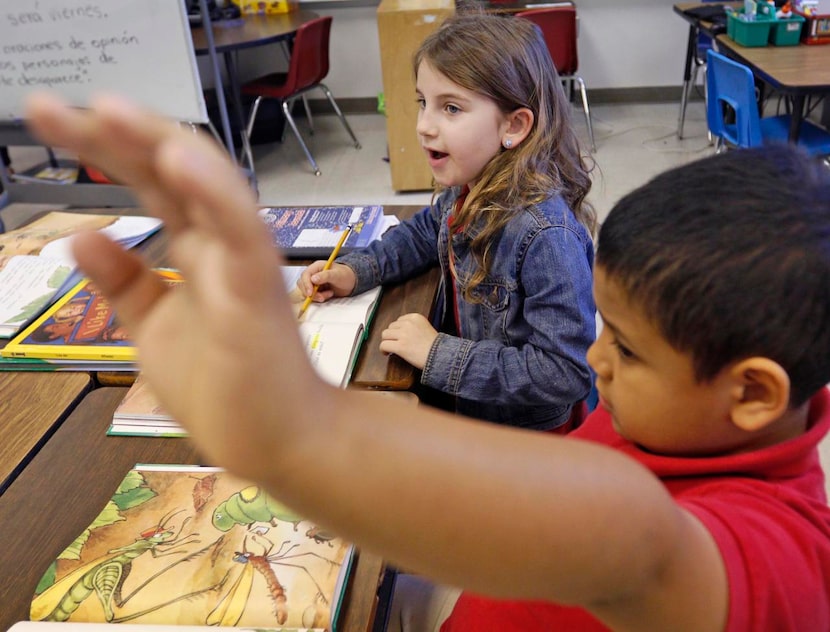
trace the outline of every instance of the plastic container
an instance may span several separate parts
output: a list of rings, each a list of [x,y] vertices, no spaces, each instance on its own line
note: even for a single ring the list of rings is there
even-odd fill
[[[754,20],[749,21],[743,18],[743,11],[738,12],[728,12],[727,17],[727,35],[738,44],[747,47],[754,47],[767,46],[769,42],[771,26],[774,20],[766,15],[760,14],[756,14]]]
[[[776,46],[789,46],[799,44],[801,37],[802,30],[805,20],[802,16],[793,14],[787,18],[778,18],[772,23],[769,38],[769,44]]]
[[[808,15],[794,8],[793,13],[805,18],[805,23],[802,30],[802,41],[806,44],[830,44],[830,14],[816,14]]]

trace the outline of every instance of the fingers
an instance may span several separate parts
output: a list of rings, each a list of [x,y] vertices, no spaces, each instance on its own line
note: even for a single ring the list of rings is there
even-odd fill
[[[324,260],[318,260],[307,266],[303,271],[298,279],[297,286],[304,296],[310,296],[314,290],[314,284],[311,279],[312,275],[316,274],[322,270],[326,263]]]
[[[111,301],[119,318],[129,330],[134,331],[138,329],[145,316],[168,289],[158,276],[148,268],[138,255],[127,251],[99,232],[89,232],[76,235],[72,243],[73,254],[82,270]]]

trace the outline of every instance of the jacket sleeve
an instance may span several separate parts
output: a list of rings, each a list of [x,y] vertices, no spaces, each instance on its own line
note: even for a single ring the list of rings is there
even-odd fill
[[[584,242],[572,229],[554,225],[539,232],[530,243],[517,274],[524,298],[520,316],[525,322],[526,338],[506,344],[502,341],[489,339],[478,341],[440,334],[433,344],[421,377],[423,384],[462,398],[500,405],[522,406],[571,404],[585,398],[590,390],[591,378],[586,359],[586,353],[596,334],[595,308],[592,291],[593,244]]]
[[[404,221],[387,231],[381,239],[358,251],[350,253],[338,258],[337,262],[349,266],[355,273],[357,281],[353,294],[357,294],[382,284],[401,282],[438,263],[437,245],[440,226],[440,212],[438,203],[423,209],[411,218]]]

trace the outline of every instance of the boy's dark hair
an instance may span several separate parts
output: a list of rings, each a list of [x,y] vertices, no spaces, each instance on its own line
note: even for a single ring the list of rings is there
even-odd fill
[[[729,363],[758,355],[778,362],[791,378],[791,406],[798,406],[830,381],[830,169],[790,145],[731,151],[664,172],[617,203],[600,231],[596,262],[614,283],[619,283],[633,303],[640,307],[674,348],[692,356],[698,381],[710,380]]]

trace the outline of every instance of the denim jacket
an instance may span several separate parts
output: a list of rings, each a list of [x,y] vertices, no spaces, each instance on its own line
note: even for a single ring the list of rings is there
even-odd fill
[[[481,302],[466,302],[460,289],[455,293],[459,311],[460,337],[440,332],[430,350],[420,383],[455,396],[457,413],[499,423],[537,429],[551,429],[566,422],[573,405],[588,397],[592,379],[586,361],[586,351],[596,336],[595,309],[592,293],[593,242],[587,230],[576,220],[563,198],[556,194],[540,204],[523,210],[509,221],[496,241],[489,274],[474,292]],[[337,260],[353,269],[357,279],[355,294],[380,284],[400,282],[438,264],[443,273],[433,325],[437,328],[444,318],[444,310],[453,308],[445,298],[450,238],[448,219],[460,189],[454,188],[443,192],[433,204],[389,231],[383,239]],[[452,235],[455,266],[460,278],[467,278],[476,264],[463,234]]]

